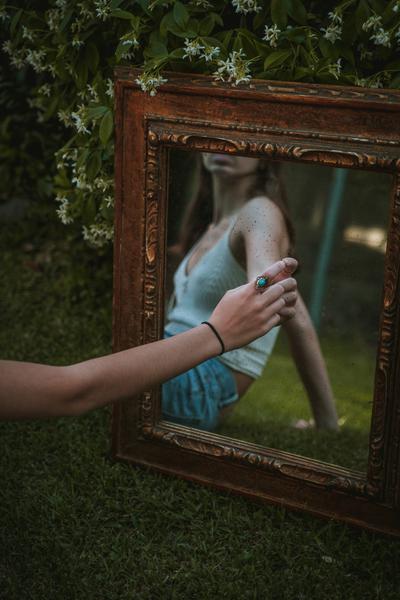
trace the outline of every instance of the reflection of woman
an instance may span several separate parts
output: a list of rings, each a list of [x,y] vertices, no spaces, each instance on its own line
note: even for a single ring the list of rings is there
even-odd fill
[[[289,254],[293,241],[293,229],[288,214],[276,164],[264,160],[225,154],[203,153],[199,161],[199,185],[183,219],[179,248],[183,259],[174,276],[174,290],[166,319],[165,336],[170,337],[204,320],[226,290],[252,280],[270,264]],[[202,365],[164,384],[162,408],[164,419],[204,429],[214,429],[220,419],[246,391],[255,379],[260,376],[274,345],[279,327],[244,347],[226,353],[213,361],[212,369]],[[293,357],[308,394],[316,427],[337,429],[337,416],[333,396],[317,336],[304,303],[299,296],[296,306],[296,315],[284,323]]]

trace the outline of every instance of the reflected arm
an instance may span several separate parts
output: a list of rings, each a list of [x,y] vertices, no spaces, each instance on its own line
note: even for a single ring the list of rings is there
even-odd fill
[[[320,347],[318,338],[306,307],[299,294],[298,297],[295,316],[282,324],[288,336],[292,355],[298,371],[308,395],[317,428],[338,429],[337,416],[334,399],[327,371]],[[247,273],[250,281],[262,272],[263,265],[276,261],[287,253],[289,246],[289,240],[285,224],[280,210],[275,204],[266,198],[257,198],[246,204],[238,221],[238,226],[245,242],[247,262]]]
[[[334,398],[325,363],[321,350],[318,338],[307,309],[299,293],[296,305],[296,316],[283,325],[288,336],[292,354],[298,371],[308,395],[315,423],[318,428],[333,429],[338,429],[338,420]]]

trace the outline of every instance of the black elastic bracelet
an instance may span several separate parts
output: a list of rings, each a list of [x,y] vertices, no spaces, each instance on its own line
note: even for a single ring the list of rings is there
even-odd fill
[[[204,321],[200,324],[207,324],[211,329],[214,333],[218,339],[221,345],[222,350],[220,353],[221,356],[225,351],[225,346],[223,341],[221,337],[213,325],[207,321]]]

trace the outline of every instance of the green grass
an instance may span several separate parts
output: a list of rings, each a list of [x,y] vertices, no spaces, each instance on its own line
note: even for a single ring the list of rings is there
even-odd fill
[[[273,353],[262,376],[240,401],[232,414],[228,417],[218,431],[223,434],[291,452],[362,471],[366,471],[368,454],[369,435],[372,405],[375,351],[362,340],[348,340],[335,337],[331,334],[322,339],[321,346],[332,384],[341,427],[339,432],[294,429],[293,424],[299,419],[308,419],[312,416],[307,396],[287,347],[283,332],[281,333]]]
[[[393,600],[399,598],[400,574],[400,542],[390,538],[250,501],[110,460],[110,409],[102,409],[83,417],[0,424],[0,598],[6,600],[130,600],[185,599],[338,600]],[[100,261],[76,243],[62,241],[66,232],[54,224],[45,229],[40,223],[1,227],[1,357],[65,364],[110,351],[111,293],[110,261]],[[285,359],[277,355],[275,369],[285,371]]]

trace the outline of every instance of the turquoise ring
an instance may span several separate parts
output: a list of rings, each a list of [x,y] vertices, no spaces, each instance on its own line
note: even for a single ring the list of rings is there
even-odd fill
[[[255,285],[257,290],[261,290],[268,286],[269,281],[269,278],[265,275],[261,275],[256,278],[256,280]]]

